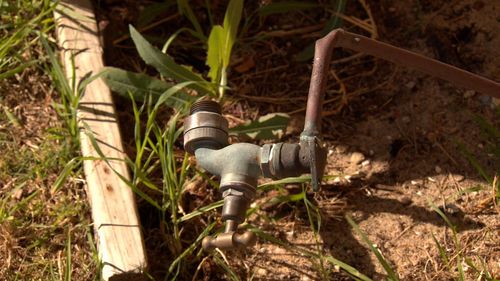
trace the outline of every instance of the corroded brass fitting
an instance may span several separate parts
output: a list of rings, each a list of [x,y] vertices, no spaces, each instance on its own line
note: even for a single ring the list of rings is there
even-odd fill
[[[267,144],[262,147],[247,143],[239,143],[228,145],[227,122],[221,114],[220,106],[216,103],[211,101],[201,101],[193,105],[190,116],[185,119],[184,128],[184,145],[187,152],[195,155],[199,165],[209,172],[220,177],[220,190],[224,199],[224,203],[222,211],[222,219],[225,223],[225,231],[215,238],[211,237],[204,238],[203,247],[206,251],[215,248],[227,249],[247,247],[255,241],[255,234],[247,231],[243,233],[238,232],[238,225],[244,222],[247,210],[254,198],[256,193],[257,181],[260,176],[276,179],[294,176],[298,176],[311,170],[311,165],[315,158],[309,156],[310,150],[301,144],[289,144],[285,143]]]
[[[216,248],[222,249],[224,250],[228,250],[236,248],[242,248],[254,245],[256,241],[256,235],[252,232],[247,231],[241,234],[233,231],[219,234],[216,238],[208,236],[204,238],[202,242],[202,246],[206,251],[210,251]]]
[[[217,149],[223,148],[228,145],[228,122],[221,114],[221,109],[219,104],[213,101],[206,100],[196,103],[191,107],[190,114],[184,121],[184,148],[188,153],[193,154],[196,149],[202,147],[207,147]]]

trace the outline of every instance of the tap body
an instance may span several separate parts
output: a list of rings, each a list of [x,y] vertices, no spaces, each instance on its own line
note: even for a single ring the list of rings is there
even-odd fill
[[[194,104],[191,109],[191,114],[186,118],[184,126],[184,146],[187,152],[195,156],[199,165],[208,172],[220,178],[220,190],[224,199],[224,203],[222,211],[222,219],[225,223],[225,232],[215,237],[206,237],[203,241],[203,247],[207,250],[215,248],[228,249],[247,246],[255,241],[255,234],[251,232],[238,233],[238,225],[244,222],[246,215],[246,211],[255,197],[258,178],[262,176],[270,178],[277,179],[294,176],[298,176],[309,171],[311,160],[306,149],[299,144],[277,143],[260,146],[248,143],[242,143],[228,144],[227,121],[221,114],[220,106],[216,102],[210,101],[201,101]]]

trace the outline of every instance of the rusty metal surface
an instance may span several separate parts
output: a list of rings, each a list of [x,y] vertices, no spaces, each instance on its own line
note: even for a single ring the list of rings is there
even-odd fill
[[[322,103],[328,76],[328,72],[333,50],[337,47],[341,47],[360,52],[390,61],[401,66],[405,66],[419,70],[423,72],[450,82],[456,85],[471,89],[493,97],[500,98],[500,83],[494,81],[464,70],[453,66],[424,56],[416,53],[356,34],[345,31],[341,29],[336,29],[324,37],[316,41],[314,61],[313,66],[308,97],[304,130],[302,134],[305,136],[320,136],[321,132],[321,119]]]

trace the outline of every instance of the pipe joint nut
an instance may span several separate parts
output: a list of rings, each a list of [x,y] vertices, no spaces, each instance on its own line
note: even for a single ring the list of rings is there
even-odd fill
[[[307,168],[302,165],[300,157],[300,145],[297,144],[281,143],[275,144],[266,144],[261,148],[260,167],[264,176],[268,178],[279,179],[300,175],[307,172]]]
[[[220,107],[216,102],[210,101],[201,101],[194,104],[191,109],[191,115],[186,118],[184,122],[184,148],[188,153],[193,154],[196,149],[203,147],[213,149],[219,149],[228,145],[228,121],[220,114]]]

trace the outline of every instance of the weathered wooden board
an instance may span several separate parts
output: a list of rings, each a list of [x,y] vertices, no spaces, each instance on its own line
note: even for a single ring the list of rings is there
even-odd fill
[[[130,280],[132,274],[134,280],[141,278],[136,273],[141,273],[146,266],[146,259],[143,241],[133,191],[119,177],[116,172],[129,180],[129,173],[125,162],[117,160],[85,160],[84,169],[87,185],[87,190],[90,200],[99,255],[103,264],[102,275],[104,280]],[[103,67],[103,52],[93,11],[90,1],[86,0],[62,0],[55,14],[57,37],[58,43],[61,48],[62,59],[68,79],[76,79],[77,84],[86,75],[99,73]],[[100,78],[92,82],[87,86],[78,110],[78,114],[81,130],[80,136],[82,155],[88,157],[100,157],[87,134],[91,131],[97,141],[99,148],[108,159],[124,159],[121,137],[110,90]]]

